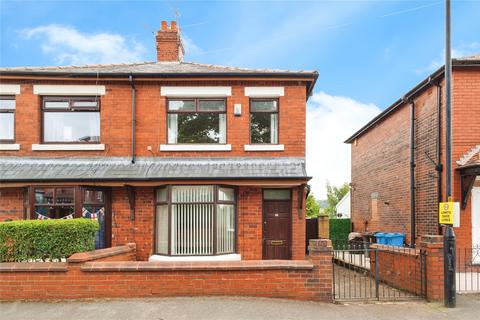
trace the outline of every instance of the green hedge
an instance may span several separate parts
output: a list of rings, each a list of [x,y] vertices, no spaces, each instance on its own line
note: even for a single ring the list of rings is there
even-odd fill
[[[59,259],[68,257],[74,253],[94,250],[95,246],[95,235],[99,228],[98,222],[94,220],[80,218],[78,219],[23,220],[0,223],[0,262],[15,262],[26,261],[32,259],[36,260]]]
[[[348,235],[351,231],[351,219],[330,219],[329,222],[329,236],[332,241],[333,242],[337,241],[338,242],[343,242],[347,240],[348,240]]]

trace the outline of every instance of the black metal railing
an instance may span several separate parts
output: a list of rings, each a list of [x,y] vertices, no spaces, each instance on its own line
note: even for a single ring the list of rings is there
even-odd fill
[[[480,292],[480,245],[479,245],[468,248],[456,248],[456,291],[460,293],[476,293]]]
[[[426,256],[424,250],[401,247],[387,246],[378,247],[369,242],[337,240],[333,241],[334,253],[333,257],[334,291],[335,300],[403,300],[426,296]]]

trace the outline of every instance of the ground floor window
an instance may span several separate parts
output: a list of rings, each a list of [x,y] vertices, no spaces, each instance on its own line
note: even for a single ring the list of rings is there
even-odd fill
[[[181,256],[226,254],[235,252],[235,213],[236,209],[235,200],[235,189],[230,187],[207,185],[196,185],[194,186],[174,186],[164,187],[156,190],[156,253],[160,254]]]
[[[98,220],[100,228],[96,236],[95,245],[97,249],[110,246],[110,225],[110,216],[107,214],[110,206],[108,193],[106,189],[72,186],[51,187],[49,186],[30,187],[30,200],[29,202],[31,210],[30,218],[43,220],[48,219],[61,219],[84,218]]]

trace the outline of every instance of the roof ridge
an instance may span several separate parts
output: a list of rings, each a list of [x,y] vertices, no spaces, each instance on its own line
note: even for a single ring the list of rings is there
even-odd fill
[[[54,69],[61,69],[76,68],[80,69],[84,68],[101,67],[105,67],[128,66],[133,66],[150,64],[154,64],[156,62],[150,61],[141,61],[143,62],[126,63],[122,63],[100,64],[95,64],[73,65],[50,66],[32,66],[18,67],[20,66],[14,67],[0,67],[0,70],[6,70],[27,69],[45,69],[49,70]]]

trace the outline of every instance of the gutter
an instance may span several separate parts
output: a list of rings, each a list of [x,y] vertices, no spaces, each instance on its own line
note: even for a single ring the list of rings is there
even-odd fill
[[[132,106],[132,156],[131,163],[134,164],[136,160],[136,88],[134,83],[133,76],[131,73],[129,76],[129,82],[131,86]]]

